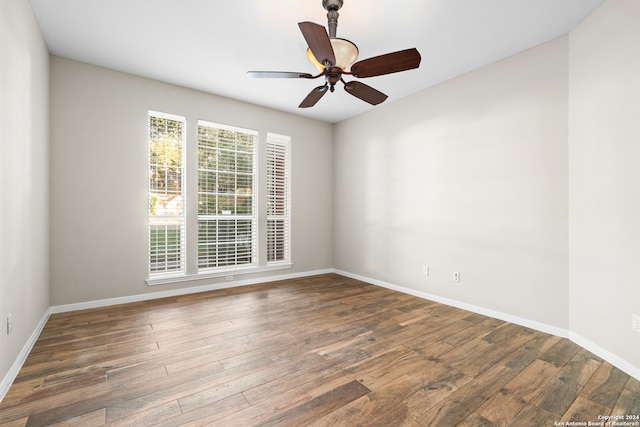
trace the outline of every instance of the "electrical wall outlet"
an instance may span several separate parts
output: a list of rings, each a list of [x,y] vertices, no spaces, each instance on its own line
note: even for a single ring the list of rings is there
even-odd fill
[[[235,276],[229,275],[228,275],[224,277],[224,280],[227,281],[233,281],[234,277]]]
[[[632,330],[636,332],[640,333],[640,315],[634,314],[632,316]]]
[[[460,282],[460,273],[458,272],[453,272],[452,282]]]
[[[10,335],[12,333],[13,327],[13,320],[12,315],[10,312],[7,316],[6,327],[6,331],[7,335]]]
[[[422,274],[425,276],[429,276],[429,267],[428,265],[424,265],[422,268]]]

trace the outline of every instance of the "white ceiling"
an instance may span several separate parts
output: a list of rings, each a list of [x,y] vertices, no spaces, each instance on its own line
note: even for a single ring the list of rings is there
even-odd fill
[[[326,12],[320,0],[30,0],[47,45],[53,54],[272,108],[332,123],[337,122],[375,108],[343,91],[341,87],[328,94],[311,109],[298,109],[298,105],[312,88],[321,84],[320,80],[290,79],[252,79],[245,76],[247,70],[317,72],[305,57],[306,43],[296,23],[310,21],[327,26]],[[361,80],[390,96],[388,103],[567,33],[605,0],[345,0],[340,13],[337,36],[348,39],[358,45],[361,59],[414,47],[421,51],[422,61],[419,69]]]

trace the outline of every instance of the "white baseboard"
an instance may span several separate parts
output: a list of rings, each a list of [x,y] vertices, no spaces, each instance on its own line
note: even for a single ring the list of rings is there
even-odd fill
[[[523,326],[547,333],[565,338],[569,338],[569,331],[565,329],[524,318],[481,307],[455,300],[424,292],[409,288],[400,286],[377,280],[338,270],[335,273],[389,289],[397,291],[440,303],[469,311]]]
[[[0,383],[0,402],[2,402],[10,387],[14,381],[43,329],[47,322],[52,311],[48,309],[43,316],[24,346],[9,370]]]
[[[217,283],[213,284],[165,291],[161,291],[123,297],[118,297],[92,301],[55,306],[50,308],[52,313],[59,313],[85,309],[94,308],[126,303],[143,301],[156,299],[224,289],[289,279],[299,278],[335,272],[333,269],[325,269],[319,270],[273,276]]]
[[[375,285],[455,307],[523,326],[553,335],[569,339],[578,345],[598,356],[636,379],[640,381],[640,369],[632,364],[575,333],[568,330],[539,322],[519,317],[458,301],[397,285],[339,270],[334,270],[335,273]]]

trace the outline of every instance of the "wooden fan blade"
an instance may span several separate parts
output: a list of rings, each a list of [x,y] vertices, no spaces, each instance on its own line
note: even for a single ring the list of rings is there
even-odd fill
[[[352,75],[361,78],[377,76],[418,68],[421,61],[421,57],[417,49],[413,48],[408,50],[399,51],[375,57],[360,61],[352,65],[351,70]]]
[[[333,66],[336,62],[334,52],[328,35],[324,26],[310,22],[302,22],[298,24],[303,35],[309,47],[317,60],[322,64],[328,61]]]
[[[367,85],[357,81],[350,82],[346,82],[344,87],[345,91],[358,98],[373,105],[377,105],[385,101],[388,96],[381,92]]]
[[[305,78],[309,79],[314,77],[310,73],[294,72],[289,72],[267,71],[249,71],[245,74],[249,77],[256,78]]]
[[[313,89],[302,102],[299,106],[299,108],[308,108],[314,106],[328,91],[328,85],[323,85],[325,86],[320,86]]]

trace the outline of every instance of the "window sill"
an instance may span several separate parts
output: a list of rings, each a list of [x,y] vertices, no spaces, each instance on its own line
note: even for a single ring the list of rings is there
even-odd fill
[[[175,276],[160,276],[147,279],[146,280],[147,285],[151,286],[169,284],[199,280],[224,277],[226,278],[231,277],[228,281],[233,280],[233,275],[248,274],[260,273],[264,272],[288,269],[292,267],[293,263],[282,263],[268,266],[231,269],[229,269],[222,271],[212,271],[195,274],[190,274]]]

